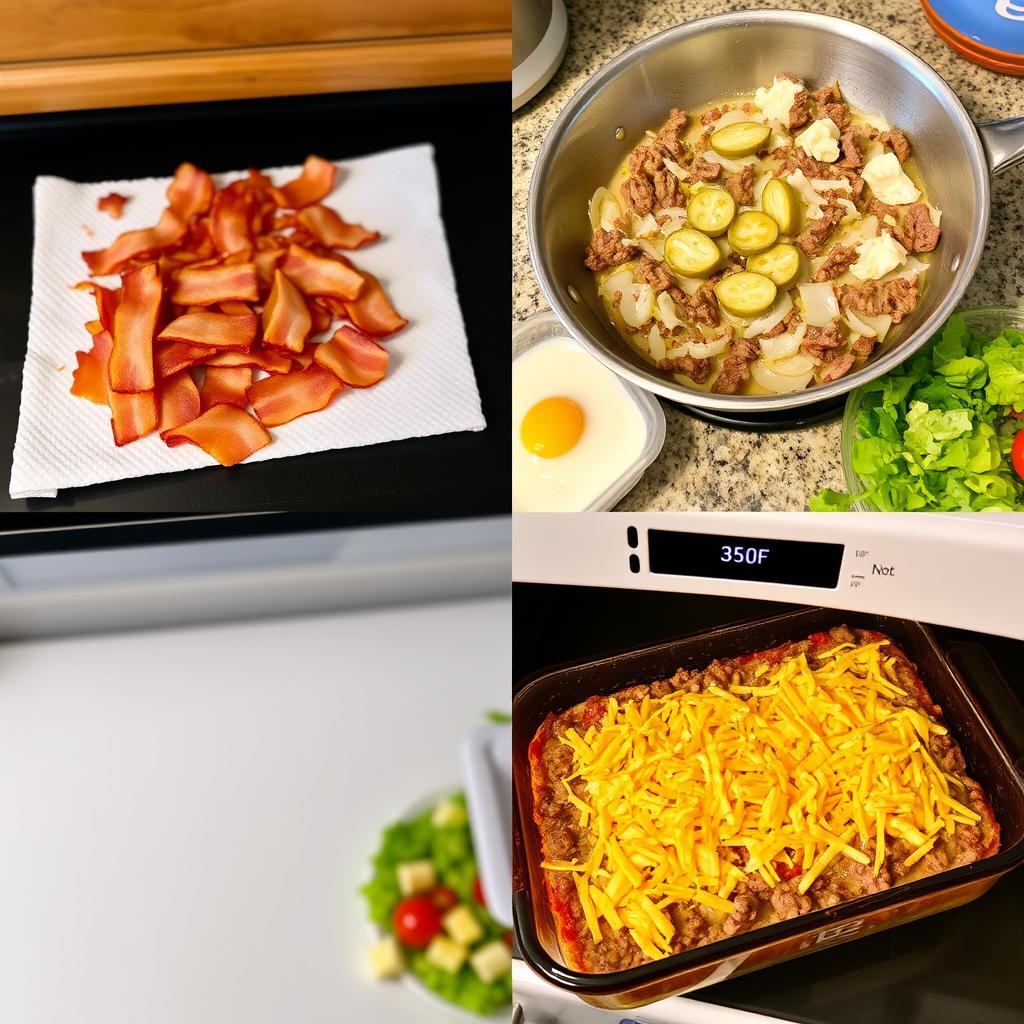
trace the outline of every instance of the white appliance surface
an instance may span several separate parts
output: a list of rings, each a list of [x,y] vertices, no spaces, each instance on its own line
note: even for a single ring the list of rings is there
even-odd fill
[[[656,513],[601,514],[571,517],[543,514],[513,517],[513,577],[516,581],[707,594],[870,611],[1024,640],[1024,620],[1019,603],[1020,566],[1024,560],[1024,514],[960,514],[772,513]],[[844,545],[835,586],[822,587],[771,582],[750,578],[715,578],[707,575],[661,574],[649,570],[647,530],[676,531],[722,538],[724,562],[741,549],[728,541],[754,540],[810,542]],[[764,546],[757,543],[741,548],[756,561]],[[811,553],[801,559],[813,564],[819,555]],[[630,545],[629,528],[636,530],[635,547]]]
[[[460,742],[490,708],[508,708],[510,668],[510,604],[505,597],[219,626],[0,645],[0,998],[0,1021],[16,1024],[335,1024],[345,1021],[403,1024],[449,1020],[402,985],[370,981],[362,960],[371,933],[358,887],[364,882],[383,827],[428,793],[460,786]]]

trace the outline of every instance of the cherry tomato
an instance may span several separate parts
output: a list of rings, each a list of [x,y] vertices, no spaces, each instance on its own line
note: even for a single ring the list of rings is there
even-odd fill
[[[1012,463],[1015,471],[1020,478],[1024,480],[1024,429],[1020,429],[1017,433],[1012,447],[1011,454]]]
[[[480,878],[478,875],[475,879],[473,889],[473,895],[476,902],[481,906],[485,906],[485,901]]]
[[[406,946],[417,949],[425,948],[435,936],[442,932],[441,913],[429,897],[423,896],[415,896],[404,899],[396,906],[393,916],[393,924],[396,936]]]
[[[507,932],[503,934],[503,938],[507,946],[511,949],[513,948],[513,936],[511,932]]]
[[[442,914],[454,908],[459,902],[459,898],[456,892],[449,887],[443,885],[439,885],[432,890],[429,894],[430,899]]]
[[[775,864],[776,870],[781,880],[787,880],[797,877],[803,873],[803,869],[800,865],[787,866],[784,864]]]

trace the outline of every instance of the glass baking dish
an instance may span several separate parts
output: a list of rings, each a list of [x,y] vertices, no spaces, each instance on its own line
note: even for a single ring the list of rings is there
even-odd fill
[[[810,608],[740,624],[535,675],[520,690],[513,701],[513,773],[515,792],[513,815],[513,908],[516,938],[523,958],[543,978],[594,1006],[616,1010],[637,1007],[966,903],[984,893],[997,879],[1024,861],[1024,712],[983,649],[974,644],[943,650],[929,628],[916,622],[867,613]],[[596,694],[610,694],[638,682],[653,681],[672,675],[677,668],[700,669],[713,660],[766,649],[842,624],[881,631],[901,647],[916,667],[966,757],[969,774],[983,786],[1001,827],[1001,850],[997,855],[783,922],[779,922],[627,970],[601,974],[582,973],[564,966],[545,892],[538,830],[534,824],[528,746],[548,712],[558,713]]]

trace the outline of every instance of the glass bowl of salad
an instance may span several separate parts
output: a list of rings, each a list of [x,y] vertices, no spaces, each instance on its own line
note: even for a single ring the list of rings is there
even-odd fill
[[[847,495],[825,489],[811,501],[811,510],[906,511],[1024,511],[1024,309],[988,307],[954,313],[927,345],[901,366],[851,393],[845,406],[841,445]]]

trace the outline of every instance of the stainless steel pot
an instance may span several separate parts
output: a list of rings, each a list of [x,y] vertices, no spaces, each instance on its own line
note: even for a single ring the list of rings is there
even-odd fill
[[[543,292],[566,328],[601,361],[627,380],[671,400],[700,407],[740,412],[793,408],[841,395],[897,366],[925,342],[953,310],[978,265],[987,231],[990,205],[989,176],[1024,161],[1024,116],[975,125],[956,95],[930,67],[901,45],[867,28],[831,17],[797,11],[762,11],[711,16],[668,30],[632,47],[592,76],[565,107],[548,133],[536,163],[529,196],[528,225],[531,258]],[[852,105],[880,114],[909,133],[932,200],[942,211],[943,236],[929,269],[919,305],[895,332],[895,342],[860,370],[834,382],[785,395],[754,396],[709,394],[681,384],[631,350],[608,322],[582,256],[591,236],[586,204],[597,186],[607,181],[646,130],[663,122],[672,106],[691,110],[719,97],[747,94],[785,70],[818,85],[837,80]]]

